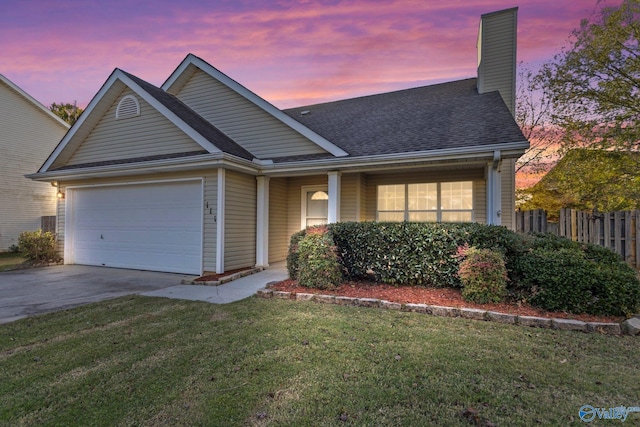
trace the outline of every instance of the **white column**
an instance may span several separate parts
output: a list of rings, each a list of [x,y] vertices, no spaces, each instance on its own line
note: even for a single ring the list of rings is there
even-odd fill
[[[265,176],[257,176],[257,196],[256,231],[256,267],[268,267],[269,227],[269,177]]]
[[[224,232],[225,226],[225,198],[226,176],[224,168],[218,169],[217,182],[217,201],[216,224],[216,273],[219,274],[224,272],[224,242],[225,236]]]
[[[328,194],[329,198],[328,203],[328,223],[335,223],[340,221],[340,203],[341,181],[341,172],[335,171],[329,171],[328,174]]]

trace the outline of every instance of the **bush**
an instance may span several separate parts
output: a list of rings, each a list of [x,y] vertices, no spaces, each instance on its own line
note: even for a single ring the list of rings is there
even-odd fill
[[[300,241],[304,238],[306,234],[306,230],[302,230],[291,235],[288,253],[286,260],[289,277],[293,280],[297,280],[299,271],[299,262],[298,245]]]
[[[458,274],[464,287],[462,291],[462,297],[467,301],[483,304],[501,302],[506,293],[507,277],[507,270],[505,266],[504,256],[499,252],[489,249],[478,249],[473,247],[468,249],[462,254],[464,258],[460,265]]]
[[[459,230],[446,224],[401,222],[397,223],[372,222],[356,223],[333,223],[329,227],[333,234],[346,272],[352,278],[372,278],[377,281],[397,285],[416,285],[446,287],[461,287],[460,281],[457,276],[458,261],[455,257],[457,247],[463,244]]]
[[[56,251],[55,235],[50,232],[42,232],[42,229],[34,232],[22,232],[19,237],[18,246],[21,253],[27,260],[44,262],[49,261],[57,261],[59,257]]]
[[[545,235],[536,237],[529,252],[523,255],[518,261],[518,268],[522,274],[521,282],[528,295],[528,302],[535,306],[552,311],[565,311],[573,313],[585,313],[597,315],[612,315],[621,316],[633,314],[637,310],[640,303],[640,281],[635,270],[625,263],[613,251],[593,245],[575,242],[554,236]]]
[[[331,289],[337,287],[342,281],[341,267],[338,258],[336,248],[334,245],[331,235],[325,227],[313,227],[307,229],[305,235],[298,242],[297,254],[298,270],[297,275],[299,284],[306,287],[321,289]]]

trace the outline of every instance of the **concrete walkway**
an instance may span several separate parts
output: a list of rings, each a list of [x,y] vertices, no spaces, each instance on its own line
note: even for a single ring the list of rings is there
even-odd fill
[[[270,282],[284,280],[288,278],[288,273],[285,262],[272,265],[267,269],[257,273],[237,279],[227,283],[217,286],[193,285],[179,285],[142,293],[139,295],[154,297],[161,297],[199,301],[203,301],[211,303],[224,304],[240,300],[252,296],[260,289]]]

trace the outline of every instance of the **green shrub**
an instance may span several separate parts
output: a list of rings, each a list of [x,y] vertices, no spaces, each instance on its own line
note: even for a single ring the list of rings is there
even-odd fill
[[[365,222],[363,223],[342,223],[332,224],[328,227],[332,232],[346,272],[352,278],[372,278],[377,281],[397,285],[414,285],[448,287],[461,287],[457,273],[458,261],[455,257],[456,250],[462,243],[460,230],[445,224],[400,222],[402,223]]]
[[[19,237],[18,246],[21,253],[26,259],[33,261],[57,261],[59,257],[56,251],[55,235],[50,232],[42,232],[42,230],[32,232],[22,232]]]
[[[635,271],[610,250],[551,236],[538,236],[532,244],[532,249],[518,260],[519,268],[522,274],[521,281],[529,296],[528,300],[532,305],[551,311],[565,311],[573,313],[585,313],[597,315],[628,315],[637,310],[640,303],[640,281]]]
[[[488,303],[496,303],[501,302],[506,293],[507,277],[507,270],[505,266],[504,256],[499,252],[489,249],[479,249],[472,247],[465,251],[463,260],[460,264],[458,274],[464,287],[462,291],[462,297],[467,301],[483,304]]]
[[[307,229],[305,235],[299,240],[297,253],[298,255],[298,270],[297,275],[299,284],[306,287],[321,289],[331,289],[337,287],[342,281],[341,265],[338,260],[337,252],[331,235],[325,227],[313,227]]]
[[[302,230],[291,235],[288,253],[286,260],[289,277],[293,280],[297,280],[298,276],[299,268],[299,262],[298,245],[300,241],[306,234],[306,230]]]

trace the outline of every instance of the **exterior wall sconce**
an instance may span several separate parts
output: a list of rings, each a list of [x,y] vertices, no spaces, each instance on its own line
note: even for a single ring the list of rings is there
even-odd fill
[[[57,197],[59,200],[63,200],[65,197],[65,193],[60,190],[59,189],[57,193]]]

